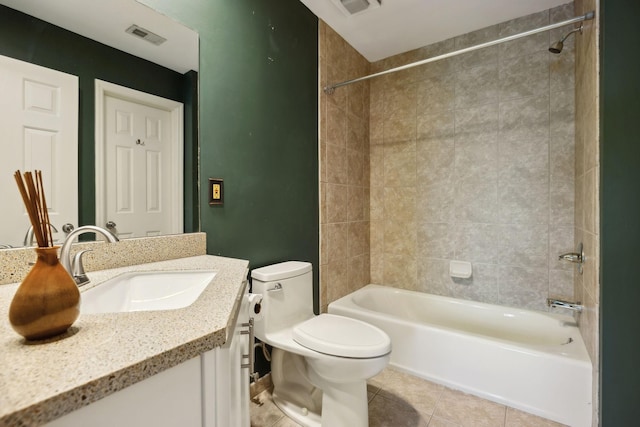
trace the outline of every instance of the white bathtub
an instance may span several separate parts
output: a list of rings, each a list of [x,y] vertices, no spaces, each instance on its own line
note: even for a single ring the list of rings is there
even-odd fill
[[[369,285],[330,304],[328,309],[330,313],[361,319],[384,330],[392,340],[391,366],[429,380],[571,426],[591,427],[591,395],[592,380],[591,363],[579,331],[572,317],[487,304],[374,285]]]

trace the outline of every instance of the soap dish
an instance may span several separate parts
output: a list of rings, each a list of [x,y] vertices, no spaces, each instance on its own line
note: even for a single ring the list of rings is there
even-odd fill
[[[462,278],[466,279],[472,277],[472,266],[471,262],[462,261],[458,261],[450,260],[449,272],[450,276],[456,278]]]

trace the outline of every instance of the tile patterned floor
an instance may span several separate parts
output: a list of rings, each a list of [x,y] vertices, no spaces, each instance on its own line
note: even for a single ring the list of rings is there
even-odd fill
[[[388,368],[368,382],[369,408],[369,427],[560,427],[563,425],[530,414],[448,388],[392,369]],[[251,403],[251,427],[297,427],[298,425],[280,412],[271,399],[268,389],[256,397],[262,404]]]

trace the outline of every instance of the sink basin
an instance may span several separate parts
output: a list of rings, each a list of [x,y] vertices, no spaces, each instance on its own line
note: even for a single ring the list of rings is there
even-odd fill
[[[184,308],[194,303],[215,276],[216,272],[205,270],[197,271],[166,271],[134,272],[124,273],[81,293],[81,313],[89,314],[165,310]]]

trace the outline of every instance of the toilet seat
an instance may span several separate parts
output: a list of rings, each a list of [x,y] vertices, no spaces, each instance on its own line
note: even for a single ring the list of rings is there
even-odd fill
[[[317,352],[340,357],[353,358],[373,358],[387,355],[391,350],[391,341],[386,333],[374,326],[359,320],[330,314],[321,314],[296,325],[292,331],[292,339],[302,346]]]

